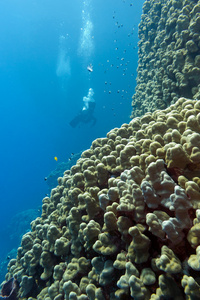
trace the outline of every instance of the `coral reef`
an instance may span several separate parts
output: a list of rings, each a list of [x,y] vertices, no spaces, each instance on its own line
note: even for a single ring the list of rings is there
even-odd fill
[[[200,300],[200,100],[196,100],[200,95],[200,33],[200,2],[192,0],[177,1],[173,0],[146,0],[143,7],[143,14],[139,29],[139,61],[136,93],[133,97],[134,116],[145,115],[133,119],[129,124],[125,124],[108,132],[107,137],[96,139],[88,150],[84,151],[74,166],[58,179],[58,185],[51,190],[51,196],[43,198],[42,215],[31,222],[31,231],[23,235],[16,259],[11,259],[8,265],[8,272],[2,289],[13,279],[19,286],[18,298],[25,300],[110,300],[119,299],[152,300],[175,299]]]
[[[139,28],[139,57],[137,73],[137,84],[132,103],[133,108],[132,113],[132,117],[140,116],[149,111],[154,111],[157,109],[164,109],[177,101],[177,99],[183,96],[192,99],[200,99],[200,1],[192,0],[145,0],[143,7],[143,12]]]
[[[81,157],[71,169],[65,172],[63,177],[58,177],[58,186],[52,189],[50,197],[43,198],[42,214],[31,223],[32,230],[23,236],[16,259],[11,259],[8,265],[7,281],[14,277],[19,285],[19,299],[27,300],[54,300],[75,299],[79,300],[136,299],[200,299],[200,187],[200,101],[181,98],[174,104],[164,110],[156,111],[134,119],[128,124],[123,124],[121,128],[115,128],[108,133],[106,138],[99,138],[94,141],[89,149],[83,152]]]

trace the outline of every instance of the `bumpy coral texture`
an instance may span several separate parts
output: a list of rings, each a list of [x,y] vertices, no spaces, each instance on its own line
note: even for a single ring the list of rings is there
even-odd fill
[[[132,106],[133,106],[132,117],[140,116],[149,111],[154,111],[157,109],[164,109],[181,97],[187,97],[191,99],[200,99],[200,1],[192,0],[145,0],[143,7],[143,12],[139,28],[139,58],[137,74],[137,82],[136,91],[133,97]]]
[[[58,186],[51,191],[51,196],[43,199],[42,215],[31,223],[32,231],[25,234],[18,250],[17,258],[10,261],[6,280],[14,276],[19,284],[19,299],[40,300],[82,300],[133,299],[138,300],[179,299],[200,300],[200,129],[200,101],[180,98],[177,103],[164,110],[156,111],[134,119],[128,124],[123,124],[121,128],[115,128],[108,133],[106,138],[99,138],[93,142],[90,149],[83,152],[81,157],[73,167],[58,179]]]

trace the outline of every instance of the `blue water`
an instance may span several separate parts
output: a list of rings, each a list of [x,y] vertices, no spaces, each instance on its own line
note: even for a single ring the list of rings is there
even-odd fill
[[[128,0],[75,0],[71,1],[61,0],[56,1],[50,0],[1,0],[0,37],[0,120],[1,140],[0,155],[1,159],[0,196],[1,209],[0,214],[0,256],[3,261],[8,252],[18,247],[19,236],[23,230],[23,216],[35,217],[40,209],[43,198],[49,189],[44,179],[56,167],[59,162],[67,161],[72,153],[77,153],[90,147],[91,142],[96,138],[103,137],[113,128],[128,122],[131,111],[131,98],[134,93],[137,63],[138,25],[142,11],[143,0],[132,1]],[[94,99],[96,104],[94,116],[97,120],[95,126],[91,127],[91,123],[81,124],[75,128],[70,127],[69,123],[83,107],[83,97],[87,95],[89,88],[94,90]],[[88,72],[87,67],[91,63],[93,67],[93,72]],[[26,221],[24,227],[25,232],[27,228]],[[14,230],[19,222],[21,225]]]

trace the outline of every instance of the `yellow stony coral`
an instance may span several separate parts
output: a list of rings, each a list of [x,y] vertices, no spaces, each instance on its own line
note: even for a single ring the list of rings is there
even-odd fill
[[[134,275],[132,275],[129,280],[129,284],[130,288],[131,296],[132,297],[135,299],[148,300],[150,295],[148,294],[150,294],[146,287],[144,285],[142,281]]]
[[[92,245],[94,241],[95,240],[96,240],[101,231],[101,228],[99,224],[93,220],[89,220],[91,221],[87,224],[85,224],[85,228],[83,229],[83,233],[85,244],[85,248],[89,249]],[[81,225],[80,226],[81,228]]]
[[[117,225],[119,232],[123,235],[128,235],[128,231],[132,224],[132,222],[129,218],[122,216],[120,216],[117,221]]]
[[[132,275],[134,275],[138,277],[139,276],[139,272],[135,266],[130,262],[127,262],[125,266],[126,270],[125,274],[121,276],[117,283],[117,286],[122,289],[126,291],[128,294],[129,286],[129,280]]]
[[[108,170],[106,168],[103,163],[99,163],[96,168],[97,168],[97,179],[100,186],[104,184],[105,184],[105,183],[108,179]],[[94,183],[93,187],[95,185]]]
[[[151,297],[152,300],[158,300],[163,297],[167,299],[179,299],[183,300],[184,299],[182,296],[182,292],[180,288],[175,281],[171,275],[167,274],[163,274],[159,276],[159,288],[156,289],[156,294],[152,294]]]
[[[110,187],[107,194],[108,195],[108,199],[113,202],[118,200],[119,198],[118,188],[114,187]]]
[[[58,280],[60,281],[62,279],[64,272],[66,268],[66,263],[64,262],[62,262],[60,263],[54,267],[53,278],[53,279],[57,281]]]
[[[199,245],[196,249],[196,256],[195,254],[191,255],[190,256],[188,260],[188,264],[192,269],[196,271],[200,271],[200,247]]]
[[[174,255],[173,251],[166,246],[164,245],[161,250],[161,256],[158,258],[156,258],[156,264],[157,268],[166,272],[167,273],[173,274],[180,273],[182,270],[182,268],[180,260]]]
[[[59,281],[55,281],[48,289],[48,293],[51,299],[55,299],[55,297],[59,295]],[[61,297],[61,294],[60,295]]]
[[[161,223],[156,215],[152,213],[148,213],[146,216],[146,222],[149,227],[149,231],[150,231],[155,235],[161,238],[164,238],[165,234],[165,232],[163,231]]]
[[[128,257],[132,262],[139,263],[145,262],[148,260],[149,254],[148,250],[149,252],[150,241],[148,237],[141,233],[139,229],[135,226],[129,229],[129,233],[133,238],[133,240],[128,248]]]
[[[107,232],[99,234],[98,239],[98,240],[94,243],[93,248],[96,252],[101,254],[104,255],[111,255],[117,252],[117,247],[113,242],[111,235],[108,233]]]
[[[177,144],[176,145],[168,148],[166,152],[166,161],[167,165],[169,168],[176,167],[184,169],[190,161],[190,159],[186,152],[184,150],[182,146],[183,145]]]
[[[28,233],[26,234],[22,237],[21,246],[24,252],[31,249],[33,246],[33,237],[31,233]]]
[[[50,225],[48,228],[47,233],[47,240],[49,241],[50,251],[53,251],[55,247],[54,248],[55,242],[56,240],[60,238],[61,234],[61,233],[58,228],[54,225]]]
[[[104,225],[102,230],[105,231],[109,232],[112,231],[117,230],[117,220],[116,216],[113,212],[109,211],[111,212],[106,212],[104,215]]]
[[[200,246],[200,223],[198,223],[193,226],[192,227],[189,231],[187,237],[188,240],[190,244],[193,248],[196,248],[199,244]]]
[[[92,167],[91,169],[87,168],[89,169],[84,170],[83,174],[85,179],[85,183],[86,187],[88,187],[95,186],[97,183],[97,179],[95,169]]]
[[[191,202],[192,202],[193,208],[197,209],[200,208],[200,188],[197,183],[196,183],[193,181],[189,181],[185,182],[185,189],[188,196],[189,197]]]
[[[190,276],[184,275],[182,280],[181,282],[184,289],[185,294],[188,300],[199,300],[200,298],[200,285],[196,282],[194,278]]]
[[[126,253],[124,252],[122,252],[118,254],[117,255],[116,261],[115,259],[113,266],[115,266],[113,267],[120,270],[121,269],[125,269],[126,265]]]
[[[69,252],[70,248],[70,241],[64,237],[63,236],[58,239],[56,239],[55,244],[55,249],[54,251],[55,255],[60,256],[67,256]]]
[[[133,179],[135,183],[140,185],[145,176],[143,170],[137,166],[135,166],[131,168],[130,173],[131,178]]]
[[[156,156],[157,151],[159,151],[159,149],[162,149],[162,146],[159,142],[155,141],[153,142],[151,142],[149,148],[152,155]]]
[[[76,186],[78,188],[83,189],[85,184],[84,177],[82,173],[78,173],[78,172],[74,174],[73,177],[73,182],[74,186]]]
[[[113,261],[111,260],[106,260],[104,264],[104,266],[99,278],[99,283],[101,286],[105,286],[111,283],[115,274],[115,271],[113,265]]]
[[[93,218],[98,211],[99,209],[99,205],[94,197],[93,197],[88,193],[84,193],[82,196],[85,203],[86,208],[89,218],[89,219],[93,219]]]
[[[53,272],[53,263],[51,255],[51,253],[47,251],[43,251],[41,255],[40,261],[40,265],[44,268],[42,275],[41,273],[41,278],[42,280],[46,280],[49,279]]]
[[[77,284],[72,282],[73,281],[70,280],[66,281],[63,285],[63,290],[65,295],[65,299],[68,300],[70,300],[70,294],[73,295],[73,291],[76,295],[80,295],[81,293],[81,292]]]
[[[155,283],[156,281],[156,276],[154,272],[153,272],[151,268],[144,268],[141,273],[140,278],[144,284],[145,285],[151,285]]]
[[[79,259],[73,258],[69,264],[67,266],[65,271],[63,275],[63,279],[64,281],[73,280],[77,275],[78,274],[82,274],[82,275],[86,274],[88,269],[90,265],[90,262],[84,257],[80,257]]]
[[[111,155],[103,156],[102,161],[104,164],[105,165],[106,165],[108,170],[111,171],[115,169],[116,167],[116,156],[118,156],[113,154]]]

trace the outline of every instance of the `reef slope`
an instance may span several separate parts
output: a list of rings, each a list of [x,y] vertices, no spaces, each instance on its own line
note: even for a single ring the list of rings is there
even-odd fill
[[[31,223],[32,231],[25,234],[18,250],[17,258],[10,261],[6,280],[15,277],[19,285],[19,299],[57,300],[68,299],[168,299],[200,299],[200,287],[199,283],[200,265],[200,101],[180,98],[176,103],[165,110],[159,110],[145,115],[110,131],[105,138],[96,139],[88,150],[84,151],[77,163],[58,180],[58,186],[51,191],[51,196],[43,198],[42,215]]]

